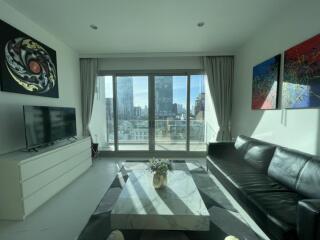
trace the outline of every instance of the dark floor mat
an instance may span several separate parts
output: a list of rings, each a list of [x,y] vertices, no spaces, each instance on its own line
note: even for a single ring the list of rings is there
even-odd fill
[[[233,206],[219,187],[210,177],[203,167],[199,164],[187,163],[183,160],[172,161],[172,170],[190,171],[196,185],[208,209],[211,216],[210,231],[204,232],[186,231],[180,234],[175,232],[171,237],[179,236],[181,239],[198,240],[222,240],[229,235],[235,235],[242,239],[258,240],[259,239],[256,235],[241,218]],[[129,172],[135,169],[148,169],[147,161],[130,161],[125,162],[112,183],[110,187],[106,192],[94,213],[93,213],[78,239],[79,240],[106,240],[108,235],[111,233],[110,215],[112,208],[121,192],[121,190],[128,178]],[[144,240],[148,239],[153,240],[162,239],[161,236],[170,233],[161,231],[155,231],[151,234],[150,232],[137,230],[121,230],[126,240]],[[167,236],[163,239],[169,239]]]

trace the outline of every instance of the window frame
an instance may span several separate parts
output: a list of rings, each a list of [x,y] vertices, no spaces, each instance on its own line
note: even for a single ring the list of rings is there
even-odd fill
[[[166,70],[117,70],[113,71],[107,70],[99,71],[97,77],[112,76],[113,88],[113,110],[114,114],[113,118],[114,122],[114,151],[102,151],[102,156],[117,157],[185,157],[191,158],[198,157],[203,157],[206,155],[206,151],[190,151],[190,91],[191,75],[205,75],[204,70],[198,69],[170,69]],[[119,150],[118,135],[118,131],[117,102],[117,83],[116,78],[123,76],[148,76],[148,88],[154,90],[155,76],[187,76],[187,101],[186,105],[187,111],[187,123],[186,150],[159,151],[154,149],[155,145],[155,128],[149,124],[149,150],[134,151],[130,150]],[[148,91],[149,96],[149,123],[154,123],[155,117],[154,110],[155,112],[155,106],[150,106],[153,101],[154,104],[154,91]]]

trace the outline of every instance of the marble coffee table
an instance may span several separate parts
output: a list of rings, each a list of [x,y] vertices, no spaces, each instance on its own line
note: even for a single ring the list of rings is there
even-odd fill
[[[153,174],[146,170],[133,170],[130,174],[128,179],[111,213],[111,227],[114,229],[139,229],[145,230],[149,229],[156,230],[180,230],[209,231],[209,214],[190,173],[186,171],[172,171],[168,172],[168,182],[167,187],[158,190],[154,189],[152,182]]]

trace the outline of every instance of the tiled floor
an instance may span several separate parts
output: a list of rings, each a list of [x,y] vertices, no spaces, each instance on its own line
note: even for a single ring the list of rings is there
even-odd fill
[[[111,184],[121,164],[125,159],[98,158],[94,161],[93,165],[90,169],[71,184],[29,216],[23,221],[0,221],[0,240],[75,240],[87,222],[90,216],[95,209],[104,194]],[[205,159],[189,159],[193,162],[196,161],[201,165],[205,165]],[[252,221],[253,227],[255,225]]]
[[[89,217],[96,207],[102,197],[114,178],[118,170],[116,160],[112,159],[99,159],[94,161],[93,165],[90,169],[71,184],[29,216],[23,221],[0,221],[0,240],[71,240],[76,239],[82,229],[85,225]]]
[[[94,161],[93,165],[90,169],[71,184],[25,219],[24,221],[0,221],[0,240],[75,240],[83,228],[104,194],[111,184],[121,164],[125,159],[98,158]]]

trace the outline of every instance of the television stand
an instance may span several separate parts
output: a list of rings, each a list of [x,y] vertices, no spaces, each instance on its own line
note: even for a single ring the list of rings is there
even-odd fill
[[[75,141],[65,141],[44,147],[34,148],[30,149],[30,151],[20,150],[1,155],[0,156],[0,219],[11,220],[22,220],[31,213],[72,182],[83,173],[92,165],[91,150],[91,139],[88,137],[80,137]]]

